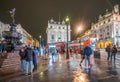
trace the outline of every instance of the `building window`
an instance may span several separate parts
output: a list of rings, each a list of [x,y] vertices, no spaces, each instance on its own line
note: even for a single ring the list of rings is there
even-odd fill
[[[54,40],[54,35],[51,35],[51,39]]]
[[[109,32],[107,32],[107,35],[109,35]]]
[[[59,29],[61,29],[60,26]]]
[[[52,26],[49,27],[52,29]]]

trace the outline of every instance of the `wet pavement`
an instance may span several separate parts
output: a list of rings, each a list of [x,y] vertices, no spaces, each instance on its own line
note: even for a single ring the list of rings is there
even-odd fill
[[[19,77],[15,77],[15,78],[8,79],[2,82],[108,82],[106,81],[111,82],[120,82],[120,62],[119,57],[116,58],[118,58],[115,64],[112,62],[110,62],[106,61],[105,55],[103,55],[103,59],[102,60],[100,59],[94,59],[94,56],[92,60],[93,62],[93,66],[90,68],[89,69],[87,65],[86,67],[83,61],[82,66],[79,66],[80,59],[81,59],[80,55],[75,55],[71,56],[69,60],[67,60],[66,61],[65,56],[64,54],[60,54],[52,58],[50,54],[49,60],[45,60],[49,62],[46,63],[41,65],[43,66],[44,70],[40,70],[41,68],[40,64],[38,70],[38,71],[34,73],[33,74],[33,75],[26,76],[23,74],[19,75]]]

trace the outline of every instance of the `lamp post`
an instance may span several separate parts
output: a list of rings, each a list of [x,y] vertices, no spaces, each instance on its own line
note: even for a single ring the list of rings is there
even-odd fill
[[[66,27],[67,34],[67,38],[66,49],[66,59],[69,59],[68,46],[68,28],[69,22],[70,20],[68,16],[65,18],[66,25],[67,29]]]
[[[39,47],[41,47],[41,35],[39,36],[40,40],[40,44]]]

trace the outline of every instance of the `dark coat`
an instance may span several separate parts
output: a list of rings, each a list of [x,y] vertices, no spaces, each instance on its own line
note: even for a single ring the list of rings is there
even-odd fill
[[[113,53],[117,53],[117,48],[115,47],[113,47],[111,52]]]
[[[25,55],[26,61],[32,61],[33,59],[34,52],[32,48],[28,47],[27,47],[25,51]]]
[[[23,60],[25,60],[25,50],[23,53],[20,49],[19,56],[20,54],[20,59]]]
[[[92,49],[88,46],[87,45],[84,49],[84,55],[89,56],[92,54]]]

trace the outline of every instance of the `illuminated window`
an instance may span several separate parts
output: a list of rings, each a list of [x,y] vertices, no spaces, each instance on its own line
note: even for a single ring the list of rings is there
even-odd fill
[[[109,35],[109,32],[107,32],[107,35]]]

